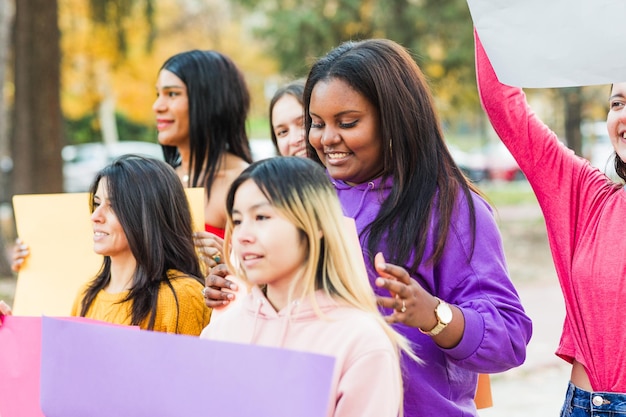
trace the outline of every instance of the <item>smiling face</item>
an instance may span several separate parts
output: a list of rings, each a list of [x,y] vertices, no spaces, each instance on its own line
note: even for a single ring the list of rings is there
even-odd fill
[[[306,147],[304,131],[303,107],[297,99],[292,94],[286,94],[277,100],[272,110],[272,121],[271,119],[272,128],[275,134],[280,154],[284,156],[295,156],[306,157]]]
[[[94,252],[100,255],[107,256],[114,258],[132,256],[132,254],[126,235],[111,205],[111,201],[108,195],[107,186],[107,177],[102,177],[99,182],[96,192],[93,198],[93,204],[94,210],[91,216],[93,230]]]
[[[163,69],[159,74],[156,86],[157,97],[153,105],[153,110],[156,116],[156,120],[158,133],[158,140],[161,145],[173,146],[177,147],[188,146],[189,142],[189,103],[187,89],[182,80],[170,71]]]
[[[252,180],[247,180],[240,185],[235,194],[232,211],[233,228],[232,233],[232,249],[237,261],[245,271],[247,279],[252,283],[257,285],[268,284],[268,299],[272,293],[271,300],[275,307],[282,308],[281,303],[275,300],[286,299],[290,285],[294,279],[298,279],[304,268],[308,252],[302,234],[296,226],[280,214]]]
[[[369,181],[381,175],[383,168],[382,141],[380,130],[378,113],[374,106],[362,95],[349,86],[346,82],[336,78],[328,80],[319,81],[312,89],[309,108],[312,122],[309,134],[309,141],[328,170],[332,178],[342,180],[350,184],[357,184]]]
[[[615,151],[620,159],[624,162],[626,162],[626,82],[614,84],[611,93],[609,101],[609,111],[607,117],[607,130]]]

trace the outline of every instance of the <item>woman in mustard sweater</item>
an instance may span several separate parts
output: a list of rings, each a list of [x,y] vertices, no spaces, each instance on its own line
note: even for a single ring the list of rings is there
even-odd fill
[[[71,314],[119,324],[136,325],[143,329],[182,334],[198,335],[209,322],[211,310],[205,306],[202,294],[203,283],[198,259],[193,244],[191,215],[183,187],[174,170],[164,162],[128,154],[116,160],[97,174],[90,190],[90,202],[92,214],[94,251],[105,257],[99,274],[78,293]]]

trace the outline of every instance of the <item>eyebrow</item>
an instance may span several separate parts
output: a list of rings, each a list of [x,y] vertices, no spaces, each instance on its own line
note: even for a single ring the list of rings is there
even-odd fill
[[[182,89],[186,88],[184,86],[174,85],[168,85],[161,87],[161,90],[174,89]],[[160,88],[157,86],[154,87],[158,90]]]
[[[346,110],[333,115],[335,118],[347,115],[353,113],[363,113],[363,111],[361,110],[352,109],[350,110]],[[311,112],[309,112],[309,115],[312,116],[321,117],[315,113]]]
[[[268,206],[273,207],[273,206],[270,202],[266,201],[265,202],[261,202],[253,205],[248,208],[247,211],[249,211],[257,209],[263,206]],[[242,213],[238,210],[234,209],[232,209],[231,213],[235,214],[239,214]]]

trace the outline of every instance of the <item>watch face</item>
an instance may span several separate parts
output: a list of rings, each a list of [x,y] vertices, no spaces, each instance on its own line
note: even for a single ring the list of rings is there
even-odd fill
[[[451,322],[452,318],[452,311],[450,307],[447,303],[443,302],[440,302],[436,309],[436,313],[440,322],[445,324],[449,324]]]

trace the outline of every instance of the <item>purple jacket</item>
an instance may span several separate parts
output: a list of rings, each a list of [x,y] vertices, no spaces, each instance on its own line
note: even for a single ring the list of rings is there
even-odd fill
[[[443,258],[436,264],[422,263],[419,268],[419,276],[412,276],[430,293],[460,308],[465,317],[465,332],[458,346],[451,349],[442,349],[416,328],[400,325],[395,328],[412,342],[415,352],[426,364],[419,365],[410,360],[403,360],[403,371],[405,388],[404,413],[405,417],[426,416],[477,416],[474,400],[478,373],[498,373],[520,365],[524,362],[528,343],[532,332],[531,320],[525,313],[516,290],[509,278],[500,235],[490,206],[479,196],[472,193],[476,215],[476,239],[471,262],[467,261],[472,246],[468,204],[463,193],[459,193]],[[346,216],[354,218],[359,233],[376,218],[382,201],[388,196],[392,185],[391,178],[381,185],[381,179],[354,186],[330,178],[336,188]],[[375,292],[388,296],[387,290],[376,288],[373,282],[377,276],[364,237],[360,236],[368,274]],[[434,231],[430,228],[424,259],[430,256],[434,248]],[[387,249],[384,243],[380,250],[387,256]]]

